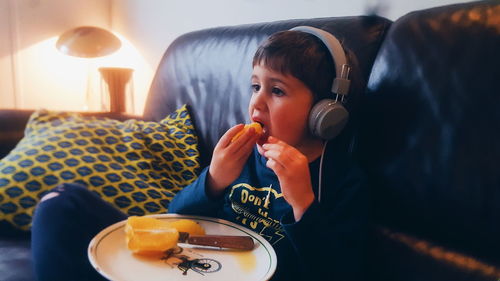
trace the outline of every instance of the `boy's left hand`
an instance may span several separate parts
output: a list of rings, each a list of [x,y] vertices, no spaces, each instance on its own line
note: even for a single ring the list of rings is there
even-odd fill
[[[292,206],[295,219],[297,222],[314,200],[315,196],[313,192],[309,169],[309,162],[306,156],[292,146],[274,137],[269,137],[267,143],[262,146],[264,150],[264,156],[268,159],[266,166],[273,170],[277,176],[280,183],[283,195],[286,201]]]

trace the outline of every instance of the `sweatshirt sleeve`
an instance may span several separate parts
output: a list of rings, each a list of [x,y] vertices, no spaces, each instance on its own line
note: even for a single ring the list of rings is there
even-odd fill
[[[358,276],[362,271],[366,234],[368,230],[368,197],[364,178],[359,170],[353,169],[349,174],[345,176],[343,181],[338,183],[333,190],[319,204],[316,200],[303,215],[299,222],[295,222],[292,211],[281,217],[281,222],[300,260],[304,275],[311,277],[311,280],[323,280],[327,275],[329,280],[362,280],[362,276]]]
[[[207,195],[205,187],[207,178],[208,167],[202,171],[200,175],[195,181],[178,192],[170,203],[168,209],[168,213],[175,213],[189,215],[216,216],[217,212],[221,207],[223,203],[223,198],[216,200],[211,198]]]

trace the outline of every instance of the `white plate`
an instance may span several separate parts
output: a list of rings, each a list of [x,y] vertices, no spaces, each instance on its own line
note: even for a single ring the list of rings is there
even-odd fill
[[[171,258],[165,261],[158,257],[146,257],[132,254],[127,248],[125,240],[125,233],[124,228],[126,221],[117,222],[103,230],[93,238],[88,247],[88,257],[94,268],[102,275],[108,279],[117,281],[136,280],[146,281],[161,280],[219,280],[236,280],[240,281],[249,280],[269,280],[275,272],[277,261],[276,253],[270,244],[262,237],[249,229],[228,221],[214,218],[171,214],[152,215],[150,216],[164,220],[190,219],[198,222],[206,230],[206,234],[233,235],[248,235],[254,239],[255,245],[253,251],[241,251],[202,247],[185,244],[178,244],[184,250],[176,256],[187,255],[186,263],[177,265],[183,261],[178,258]]]

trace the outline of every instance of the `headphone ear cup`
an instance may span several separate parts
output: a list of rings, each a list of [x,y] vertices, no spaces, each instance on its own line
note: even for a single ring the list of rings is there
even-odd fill
[[[309,126],[310,130],[313,135],[323,139],[328,140],[332,139],[338,135],[342,130],[347,122],[349,117],[349,113],[341,103],[331,99],[323,99],[314,105],[310,112],[309,119]]]

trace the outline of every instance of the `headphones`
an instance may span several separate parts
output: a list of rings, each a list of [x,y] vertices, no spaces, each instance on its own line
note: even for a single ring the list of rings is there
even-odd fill
[[[329,51],[334,61],[336,75],[332,84],[331,91],[334,95],[336,99],[323,99],[316,103],[312,108],[309,115],[309,129],[313,135],[325,140],[329,140],[334,138],[341,132],[348,120],[349,114],[343,104],[345,97],[348,93],[350,84],[350,80],[348,78],[350,70],[350,66],[348,65],[344,50],[336,37],[330,33],[320,29],[308,26],[297,26],[289,30],[293,31],[298,31],[314,35],[322,41]]]

